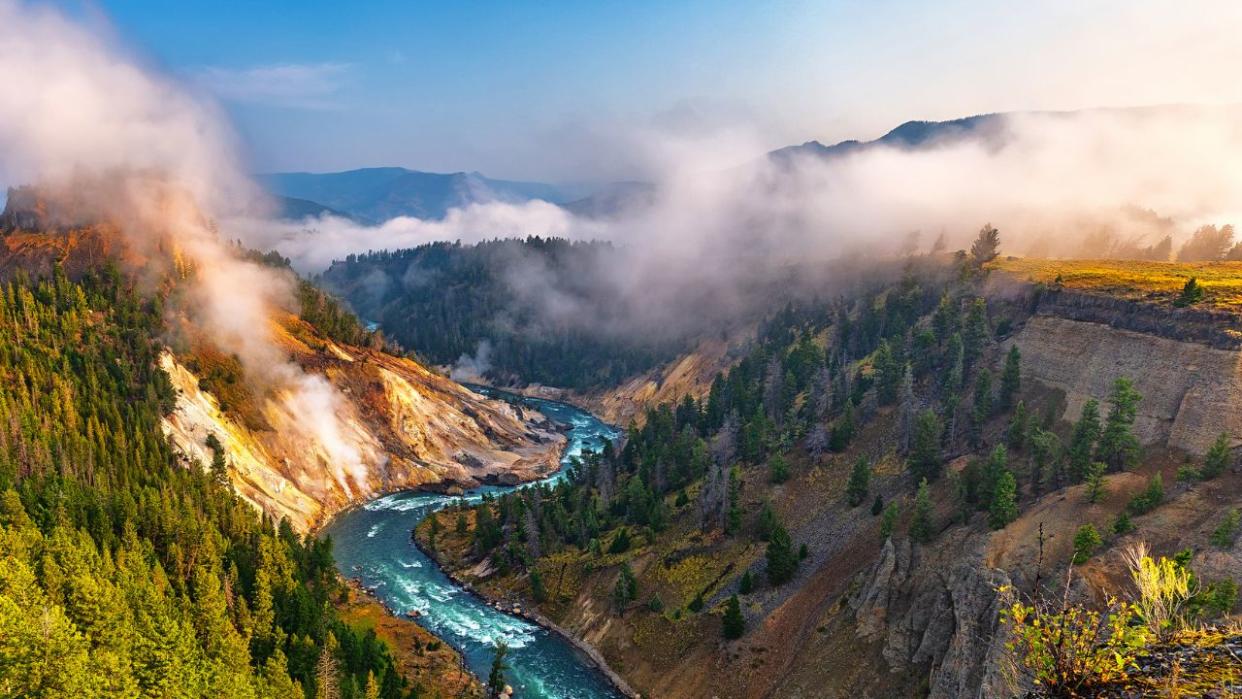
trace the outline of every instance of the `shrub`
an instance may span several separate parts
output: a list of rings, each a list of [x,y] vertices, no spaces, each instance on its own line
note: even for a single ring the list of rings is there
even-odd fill
[[[1072,560],[1075,565],[1080,565],[1086,562],[1096,551],[1102,543],[1100,535],[1094,526],[1088,523],[1078,529],[1074,538],[1074,552]]]
[[[1011,635],[1006,647],[1017,670],[1041,688],[1039,696],[1058,697],[1077,697],[1092,694],[1091,690],[1125,678],[1128,672],[1137,668],[1137,655],[1148,639],[1147,628],[1134,623],[1139,611],[1134,605],[1110,598],[1103,612],[1070,603],[1066,594],[1057,606],[1038,601],[1031,604],[1016,602],[1001,612],[1002,620],[1010,627]]]
[[[1205,456],[1204,463],[1200,473],[1202,478],[1206,480],[1213,478],[1221,474],[1229,464],[1230,458],[1228,439],[1227,434],[1223,433],[1218,436],[1213,445]]]
[[[1187,464],[1178,468],[1176,478],[1178,482],[1192,482],[1200,480],[1201,476],[1201,472],[1192,465]]]
[[[1126,549],[1125,558],[1130,568],[1130,575],[1136,591],[1136,603],[1141,618],[1153,634],[1163,638],[1186,627],[1186,606],[1197,592],[1190,569],[1177,561],[1163,557],[1154,560],[1149,554],[1146,544],[1140,543]]]
[[[769,481],[774,484],[780,484],[786,482],[789,478],[790,473],[788,461],[782,455],[777,455],[772,457],[769,463]]]
[[[611,554],[618,554],[627,551],[630,547],[631,543],[627,528],[621,527],[613,538],[607,551]]]
[[[1115,535],[1123,535],[1135,530],[1135,528],[1128,512],[1122,511],[1116,518],[1112,526],[1112,530]]]
[[[1189,306],[1202,300],[1204,296],[1204,290],[1202,286],[1198,284],[1197,278],[1191,277],[1185,284],[1179,296],[1174,300],[1173,305],[1180,308]]]
[[[1163,480],[1161,473],[1156,473],[1152,477],[1147,486],[1143,491],[1133,497],[1128,505],[1128,510],[1135,515],[1141,515],[1151,511],[1161,504],[1164,498]]]
[[[1213,532],[1210,538],[1211,543],[1217,547],[1226,549],[1231,548],[1238,531],[1240,522],[1240,513],[1238,509],[1234,508],[1229,511],[1219,525]]]

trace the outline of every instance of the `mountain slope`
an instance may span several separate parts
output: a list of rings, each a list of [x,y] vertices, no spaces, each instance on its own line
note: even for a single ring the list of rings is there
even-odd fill
[[[442,219],[449,209],[476,203],[495,201],[518,203],[536,199],[557,203],[585,196],[581,187],[563,187],[544,183],[491,179],[477,172],[435,173],[416,171],[398,167],[378,167],[331,173],[274,173],[261,175],[257,178],[271,193],[282,196],[310,200],[372,223],[380,222],[396,216],[409,216],[427,219]]]
[[[1024,657],[1009,648],[1000,610],[1030,594],[1060,600],[1072,571],[1071,603],[1092,606],[1109,595],[1133,596],[1124,550],[1141,541],[1195,575],[1200,590],[1188,604],[1193,622],[1228,624],[1242,572],[1242,541],[1222,524],[1241,503],[1236,452],[1242,425],[1230,409],[1241,387],[1242,343],[1231,336],[1212,310],[1173,308],[1168,293],[1138,303],[1006,274],[1006,267],[1037,268],[1048,279],[1075,279],[1055,261],[996,262],[983,271],[914,257],[907,278],[835,302],[787,313],[764,325],[751,352],[715,381],[705,400],[674,400],[648,414],[619,447],[589,458],[573,482],[552,493],[524,492],[466,511],[458,528],[440,532],[435,553],[445,565],[485,594],[536,609],[593,646],[643,695],[677,697],[1025,696],[1026,688],[1013,674]],[[1107,428],[1094,437],[1082,416],[1088,399],[1099,401],[1097,419]],[[1094,496],[1082,460],[1109,463]],[[1100,540],[1079,551],[1082,528],[1089,524]],[[522,530],[506,526],[506,513],[526,511]],[[741,637],[727,635],[731,608]],[[1221,266],[1208,279],[1235,274]]]

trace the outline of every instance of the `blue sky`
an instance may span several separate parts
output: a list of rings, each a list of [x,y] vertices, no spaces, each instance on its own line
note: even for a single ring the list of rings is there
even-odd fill
[[[1176,3],[1143,1],[1002,3],[961,0],[846,2],[427,2],[291,3],[101,0],[76,10],[107,24],[122,42],[165,71],[216,97],[228,110],[257,170],[329,170],[374,165],[399,165],[434,171],[479,170],[493,176],[563,180],[642,176],[642,165],[630,158],[630,132],[709,133],[744,128],[755,148],[773,148],[810,139],[874,138],[907,118],[939,119],[991,111],[1239,100],[1237,43],[1227,30],[1242,18],[1236,2],[1205,2],[1192,14]]]

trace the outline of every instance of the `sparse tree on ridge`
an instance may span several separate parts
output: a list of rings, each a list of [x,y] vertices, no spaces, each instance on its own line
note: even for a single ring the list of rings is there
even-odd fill
[[[999,253],[1000,241],[999,231],[989,223],[984,225],[971,247],[970,254],[975,267],[981,267],[997,257]]]

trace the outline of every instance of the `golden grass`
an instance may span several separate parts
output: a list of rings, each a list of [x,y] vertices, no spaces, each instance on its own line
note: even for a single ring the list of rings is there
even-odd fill
[[[1002,257],[989,264],[989,268],[1012,276],[1018,279],[1052,284],[1060,277],[1060,284],[1066,288],[1105,293],[1122,298],[1156,303],[1171,304],[1189,278],[1195,277],[1205,290],[1205,298],[1196,307],[1235,309],[1242,307],[1242,262],[1163,262],[1116,260],[1060,260],[1033,258]]]

